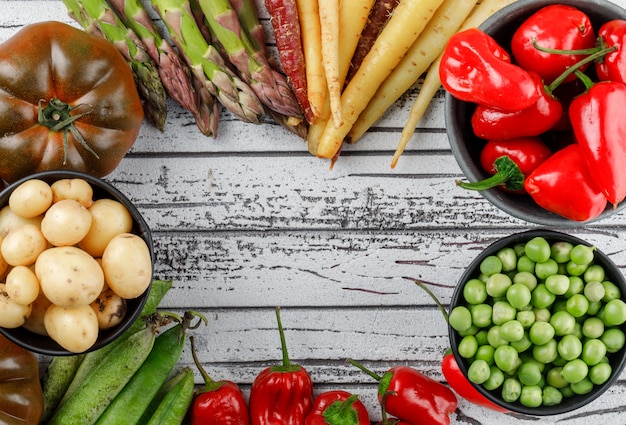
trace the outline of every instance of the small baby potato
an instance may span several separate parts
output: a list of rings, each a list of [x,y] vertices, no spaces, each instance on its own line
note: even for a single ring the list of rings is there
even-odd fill
[[[32,179],[26,181],[15,188],[9,197],[9,206],[14,213],[25,218],[32,218],[42,214],[49,208],[52,202],[52,191],[49,184],[39,179]]]
[[[39,282],[35,274],[31,268],[26,266],[16,266],[7,274],[6,281],[6,290],[10,297],[16,302],[20,304],[31,304],[38,297],[40,290]]]
[[[96,200],[89,209],[92,219],[92,223],[88,233],[79,244],[79,247],[95,257],[101,257],[108,243],[117,235],[130,232],[132,228],[133,222],[132,217],[126,208],[123,204],[115,200],[103,198]]]
[[[35,264],[35,273],[39,280],[41,289],[45,295],[53,304],[66,307],[88,305],[95,300],[102,291],[104,286],[104,275],[102,269],[96,260],[84,251],[76,247],[52,247],[40,254]]]
[[[0,284],[0,327],[7,328],[16,328],[22,326],[31,312],[31,306],[20,304],[10,298],[6,290],[5,284]]]
[[[69,246],[74,245],[83,239],[88,232],[91,225],[92,219],[91,215],[88,210],[77,201],[70,199],[64,199],[55,203],[47,210],[41,223],[41,231],[46,239],[54,246]]]
[[[97,340],[99,332],[98,325],[98,321],[92,308],[88,305],[72,307],[66,307],[58,306],[53,304],[49,307],[44,316],[44,324],[48,335],[62,347],[67,350],[73,353],[80,353],[85,351],[92,347]]]
[[[52,195],[52,204],[64,199],[71,199],[76,201],[86,208],[89,208],[93,203],[93,190],[90,184],[85,180],[78,178],[72,179],[62,179],[55,182],[51,185]]]
[[[40,227],[40,225],[43,215],[31,218],[25,218],[16,214],[12,211],[8,205],[0,209],[0,236],[5,236],[12,230],[25,224],[31,224]]]
[[[10,265],[14,266],[23,265],[27,266],[33,264],[39,255],[48,247],[48,243],[42,233],[38,226],[31,224],[25,224],[10,231],[4,238],[0,247],[0,251],[6,262]]]
[[[152,263],[149,249],[145,241],[140,237],[134,234],[128,233],[124,233],[114,237],[107,246],[102,256],[102,266],[107,284],[118,295],[126,299],[132,299],[141,295],[149,286],[152,276]]]
[[[30,314],[22,326],[22,327],[31,332],[39,335],[48,336],[44,323],[44,316],[47,310],[52,304],[45,296],[41,290],[39,295],[35,301],[31,305],[31,310]]]
[[[111,328],[120,324],[126,315],[127,309],[127,305],[126,300],[113,292],[109,287],[105,285],[105,289],[91,305],[98,319],[99,327],[101,330]]]
[[[2,280],[9,267],[0,250],[0,280],[1,278]],[[0,234],[0,247],[2,244],[2,240],[3,242],[4,237]]]

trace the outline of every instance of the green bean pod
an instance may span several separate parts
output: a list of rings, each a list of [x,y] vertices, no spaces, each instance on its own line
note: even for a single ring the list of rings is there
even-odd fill
[[[62,356],[56,356],[51,359],[41,381],[44,400],[44,410],[41,420],[43,424],[50,418],[72,381],[85,355],[79,354],[80,355]]]
[[[181,370],[182,377],[164,397],[147,424],[148,425],[181,425],[185,417],[193,400],[194,388],[194,376],[193,372],[189,367]]]
[[[108,354],[66,401],[61,404],[48,423],[50,425],[59,425],[76,424],[87,425],[94,424],[107,407],[133,376],[147,358],[155,342],[155,331],[153,326],[148,326],[126,338],[122,344]]]
[[[151,401],[149,405],[143,413],[141,418],[139,420],[135,425],[146,425],[150,420],[160,404],[169,391],[173,389],[179,382],[185,378],[185,374],[179,372],[169,379],[161,386],[156,394]]]

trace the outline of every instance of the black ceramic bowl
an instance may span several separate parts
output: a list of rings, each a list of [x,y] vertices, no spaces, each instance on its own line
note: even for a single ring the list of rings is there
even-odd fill
[[[133,222],[132,233],[139,235],[146,243],[149,249],[151,258],[154,264],[154,252],[150,229],[138,210],[126,196],[112,185],[104,180],[81,172],[71,171],[47,171],[31,175],[13,183],[0,192],[0,208],[6,207],[10,195],[17,186],[28,180],[38,178],[50,184],[58,180],[80,178],[91,184],[93,191],[93,199],[110,198],[123,204],[132,216]],[[12,329],[0,328],[0,332],[12,341],[21,346],[36,353],[53,356],[71,355],[76,354],[66,350],[49,337],[31,332],[22,327]],[[147,300],[150,288],[148,288],[142,295],[134,299],[127,300],[127,310],[126,315],[120,324],[107,330],[100,330],[97,340],[93,346],[86,351],[92,351],[102,347],[113,341],[132,325],[139,316],[143,307]]]
[[[595,385],[592,391],[584,395],[575,395],[568,398],[564,397],[560,404],[553,406],[541,406],[536,408],[524,406],[518,401],[512,403],[504,401],[499,390],[488,391],[481,385],[471,384],[483,395],[498,405],[513,412],[536,416],[542,416],[560,414],[579,408],[593,401],[608,389],[620,375],[626,363],[626,345],[618,351],[607,355],[612,368],[612,373],[609,379],[601,385]],[[569,242],[575,245],[580,244],[591,245],[583,240],[565,233],[544,229],[537,229],[511,235],[497,241],[489,246],[477,256],[467,268],[461,277],[450,302],[450,310],[459,305],[466,305],[463,293],[465,283],[470,279],[478,277],[480,273],[480,262],[488,256],[493,255],[503,248],[512,247],[519,243],[524,243],[539,235],[544,238],[550,243],[561,241]],[[596,248],[594,252],[594,263],[603,266],[606,273],[606,280],[613,282],[621,291],[623,300],[626,296],[626,280],[620,271],[608,256]],[[450,342],[452,350],[462,372],[467,377],[469,362],[458,354],[458,344],[462,338],[453,328],[449,327]],[[626,325],[621,325],[621,329],[626,332]]]
[[[626,19],[626,10],[607,0],[564,0],[560,1],[538,0],[518,0],[493,15],[479,27],[494,38],[500,45],[510,51],[510,41],[514,32],[524,20],[543,7],[556,3],[574,6],[587,14],[590,18],[596,31],[604,23],[613,19]],[[451,149],[461,169],[469,181],[479,181],[489,176],[481,167],[479,160],[480,152],[485,141],[477,138],[473,133],[470,121],[474,108],[473,104],[457,100],[448,93],[445,94],[445,121]],[[533,223],[549,226],[569,227],[581,224],[550,212],[537,205],[530,197],[511,194],[496,188],[480,192],[484,197],[495,206],[514,217]],[[622,202],[615,209],[609,205],[604,212],[587,223],[605,218],[624,208],[626,202]]]

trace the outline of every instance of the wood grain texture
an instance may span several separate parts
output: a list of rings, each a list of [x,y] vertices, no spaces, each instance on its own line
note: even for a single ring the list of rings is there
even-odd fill
[[[108,180],[135,201],[153,231],[156,254],[155,277],[174,280],[174,287],[164,300],[163,308],[178,312],[190,308],[205,312],[210,324],[195,331],[200,358],[210,375],[217,379],[231,379],[241,384],[247,393],[256,374],[281,358],[273,308],[279,304],[292,360],[306,366],[316,383],[316,392],[338,388],[360,393],[374,420],[380,419],[374,381],[344,361],[348,356],[362,361],[379,373],[396,364],[411,364],[435,379],[444,381],[438,363],[449,346],[445,321],[430,299],[408,277],[439,284],[431,289],[446,305],[464,269],[481,250],[497,239],[535,226],[510,217],[490,204],[480,194],[461,190],[453,182],[463,176],[449,148],[445,131],[442,92],[435,99],[395,170],[389,167],[403,125],[420,84],[400,99],[361,141],[345,147],[335,167],[308,154],[305,142],[271,122],[262,125],[242,124],[223,110],[217,139],[204,137],[196,128],[192,116],[170,100],[165,132],[158,132],[146,122],[134,147]],[[500,415],[461,401],[452,423],[474,425],[541,423],[584,425],[604,423],[625,423],[620,413],[626,393],[626,374],[622,374],[616,385],[592,404],[571,413],[546,418]],[[60,1],[0,0],[0,42],[24,25],[43,20],[57,20],[73,24]],[[626,213],[620,213],[600,222],[566,231],[589,241],[610,256],[623,272],[626,268]],[[275,48],[262,2],[258,0],[262,23],[265,27],[270,51]],[[188,346],[178,367],[193,365]],[[626,0],[615,2],[626,7]]]

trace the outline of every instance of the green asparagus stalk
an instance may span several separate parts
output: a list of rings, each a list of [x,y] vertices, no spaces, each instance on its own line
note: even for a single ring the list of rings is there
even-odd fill
[[[224,60],[215,47],[208,43],[200,31],[192,14],[188,0],[151,0],[152,5],[163,21],[170,35],[171,39],[196,76],[203,79],[205,85],[212,94],[230,111],[245,122],[260,123],[263,118],[265,112],[262,104],[251,87],[234,74],[226,65]]]
[[[258,16],[258,11],[254,0],[229,0],[231,6],[236,12],[242,27],[250,38],[254,45],[254,48],[262,52],[264,55],[267,54],[266,50],[264,29],[260,23]]]
[[[148,55],[133,32],[127,29],[104,0],[62,0],[69,12],[70,16],[74,19],[88,32],[104,37],[114,44],[122,54],[133,71],[137,88],[140,96],[144,102],[144,108],[146,115],[160,131],[164,129],[167,113],[167,96],[154,62]]]
[[[202,133],[208,136],[216,136],[219,117],[219,109],[215,99],[202,84],[196,84],[192,81],[195,77],[168,41],[163,38],[140,0],[107,0],[110,5],[127,27],[131,29],[143,43],[148,54],[158,66],[159,75],[167,93],[184,108],[192,113],[198,126]],[[197,93],[195,87],[207,93]]]
[[[199,4],[204,13],[212,32],[227,52],[230,60],[237,68],[242,76],[250,85],[257,94],[262,103],[270,109],[288,117],[302,119],[302,112],[286,79],[283,75],[271,68],[265,55],[260,51],[254,48],[254,45],[242,27],[236,12],[231,6],[228,0],[199,0]]]

